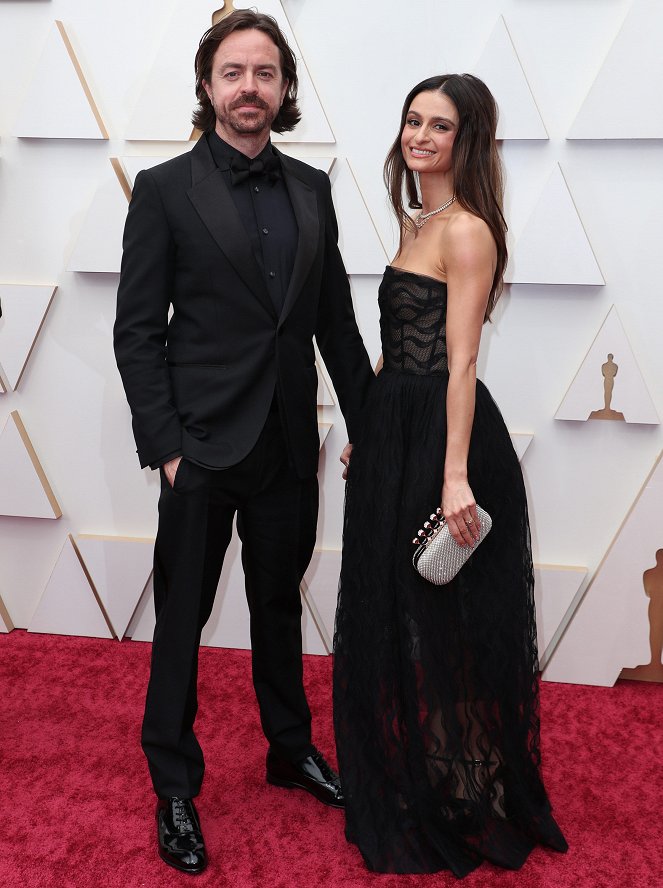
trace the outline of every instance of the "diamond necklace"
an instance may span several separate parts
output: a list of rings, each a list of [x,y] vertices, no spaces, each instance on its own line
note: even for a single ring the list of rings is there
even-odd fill
[[[455,194],[452,198],[442,205],[434,210],[425,214],[420,213],[414,218],[414,223],[417,229],[421,229],[426,222],[431,218],[448,208],[456,199]]]

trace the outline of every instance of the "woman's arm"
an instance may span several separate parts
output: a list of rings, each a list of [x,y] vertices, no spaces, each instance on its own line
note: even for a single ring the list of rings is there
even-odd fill
[[[444,251],[448,296],[446,334],[449,369],[449,381],[447,395],[447,438],[442,495],[442,509],[453,538],[460,544],[472,545],[479,535],[476,503],[468,481],[467,462],[475,406],[476,364],[487,302],[493,279],[496,257],[495,245],[487,224],[466,212],[451,218],[444,234]]]
[[[347,472],[353,447],[352,443],[348,442],[344,448],[339,459],[345,467],[342,474],[342,479],[347,480]],[[377,376],[383,368],[383,355],[381,351],[373,373]]]

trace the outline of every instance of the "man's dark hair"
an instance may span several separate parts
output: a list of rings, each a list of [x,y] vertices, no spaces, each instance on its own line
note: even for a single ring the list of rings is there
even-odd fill
[[[281,107],[270,128],[274,131],[280,133],[292,131],[301,118],[297,102],[298,79],[296,69],[296,59],[274,17],[249,10],[236,10],[212,27],[202,36],[194,63],[196,79],[195,88],[198,105],[191,119],[195,127],[204,132],[213,131],[216,125],[216,114],[203,85],[203,81],[210,82],[214,56],[221,42],[234,31],[254,29],[264,32],[273,42],[279,50],[281,61],[281,72],[284,79],[288,81],[288,87]]]

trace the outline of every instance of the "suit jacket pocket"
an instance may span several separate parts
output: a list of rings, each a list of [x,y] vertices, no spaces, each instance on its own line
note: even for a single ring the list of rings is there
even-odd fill
[[[227,383],[227,365],[188,363],[170,363],[169,367],[173,397],[182,426],[188,429],[192,435],[200,440],[204,440],[207,436],[210,426],[219,421],[219,410],[226,397],[224,390]]]

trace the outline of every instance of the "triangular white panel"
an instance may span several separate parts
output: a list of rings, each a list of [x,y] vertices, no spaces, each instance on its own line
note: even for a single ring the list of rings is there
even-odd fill
[[[497,139],[516,139],[525,140],[549,138],[504,19],[500,16],[479,60],[473,69],[474,73],[489,85],[499,107],[499,117],[497,131]]]
[[[628,340],[615,306],[612,306],[559,408],[554,417],[558,420],[614,419],[634,423],[659,424],[660,420]]]
[[[153,587],[153,575],[151,575],[145,587],[127,628],[125,634],[135,641],[152,641],[155,627],[155,621]]]
[[[317,406],[335,406],[335,401],[331,391],[331,384],[328,378],[322,361],[316,361],[316,367],[318,379],[317,402]]]
[[[613,686],[623,667],[634,667],[650,660],[649,642],[648,599],[643,588],[643,573],[656,564],[656,552],[663,547],[663,536],[660,517],[663,500],[663,453],[658,458],[638,497],[626,517],[564,633],[556,647],[543,675],[546,680],[590,685]]]
[[[14,626],[9,613],[0,595],[0,633],[7,633],[13,631]]]
[[[122,254],[122,235],[127,214],[128,202],[115,171],[111,170],[97,191],[89,208],[80,229],[77,241],[68,262],[67,269],[76,272],[119,273]]]
[[[99,598],[103,604],[105,611],[117,637],[121,639],[124,635],[152,570],[154,541],[149,539],[136,539],[88,535],[78,535],[75,540],[75,544],[82,559]]]
[[[568,139],[663,139],[663,105],[660,89],[663,78],[663,6],[659,0],[635,0],[568,134]]]
[[[157,165],[168,161],[171,157],[163,156],[148,156],[133,155],[129,156],[123,156],[121,159],[122,166],[126,173],[130,188],[134,187],[135,179],[139,172],[145,169],[149,169]],[[190,146],[186,146],[185,150],[179,153],[185,153],[190,150],[194,143]],[[178,156],[176,154],[171,156]]]
[[[302,645],[303,653],[312,655],[327,656],[331,652],[323,639],[323,632],[320,627],[321,626],[320,619],[314,604],[306,595],[302,585]]]
[[[210,26],[213,6],[203,0],[181,0],[175,8],[154,65],[128,125],[125,138],[130,140],[189,141],[192,131],[191,117],[196,104],[193,68],[193,56],[201,36]],[[331,143],[335,140],[289,23],[279,0],[261,0],[259,12],[271,15],[277,20],[298,60],[299,98],[302,119],[294,131],[280,136],[273,134],[273,141]],[[235,9],[256,8],[253,2],[235,2]],[[154,83],[159,83],[159,98],[155,98]]]
[[[382,274],[389,260],[351,168],[347,160],[337,160],[331,175],[334,201],[339,225],[339,245],[348,275]]]
[[[549,646],[552,641],[587,574],[587,568],[556,565],[535,565],[535,595],[538,651],[540,663],[544,667],[549,655]]]
[[[36,69],[14,129],[14,135],[21,137],[86,139],[107,139],[108,135],[99,116],[64,28],[60,22],[55,22],[50,32],[44,51]]]
[[[510,436],[519,461],[521,461],[533,438],[533,434],[523,433],[510,433]]]
[[[324,422],[318,421],[319,445],[321,449],[334,423]]]
[[[303,583],[303,593],[317,624],[328,652],[332,653],[336,609],[341,562],[341,550],[316,549],[305,575]]]
[[[10,387],[16,389],[20,381],[56,291],[57,287],[50,285],[18,285],[0,284],[0,301],[2,305],[2,317],[0,317],[0,364]]]
[[[68,535],[63,548],[28,628],[30,632],[67,635],[113,638],[112,634],[86,575],[74,544],[72,537]]]
[[[504,280],[510,283],[528,283],[582,285],[601,285],[605,282],[597,262],[559,165],[556,165],[539,199],[515,245]]]
[[[51,519],[61,517],[61,511],[18,413],[14,411],[10,415],[0,435],[0,515]]]

